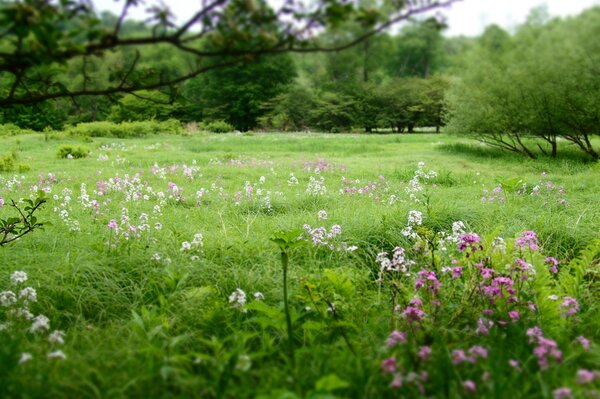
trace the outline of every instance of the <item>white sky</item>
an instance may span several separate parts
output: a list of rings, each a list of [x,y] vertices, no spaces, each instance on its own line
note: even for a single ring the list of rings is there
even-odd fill
[[[449,36],[460,35],[478,35],[483,32],[486,26],[493,23],[497,24],[509,30],[524,22],[530,10],[535,7],[546,4],[551,16],[558,16],[575,15],[587,8],[600,4],[600,0],[463,0],[446,9],[442,9],[441,13],[446,16],[449,30],[445,33]],[[180,22],[190,16],[194,9],[198,8],[202,1],[196,0],[167,0],[163,3],[168,4]],[[109,10],[116,14],[120,12],[123,2],[122,0],[92,0],[97,10]],[[131,15],[139,19],[143,19],[142,6]],[[147,4],[156,2],[147,0]]]

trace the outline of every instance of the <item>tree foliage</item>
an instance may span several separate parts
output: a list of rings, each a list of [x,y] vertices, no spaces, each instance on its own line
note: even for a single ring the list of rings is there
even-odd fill
[[[468,57],[468,66],[452,86],[448,98],[451,111],[450,127],[452,131],[468,134],[492,145],[536,157],[533,147],[537,146],[543,152],[556,156],[558,137],[567,140],[592,157],[598,159],[598,151],[593,147],[591,137],[600,134],[600,44],[596,39],[600,33],[600,8],[593,8],[576,17],[565,20],[554,20],[547,22],[537,12],[512,37],[496,27],[489,28],[482,37],[478,46]]]

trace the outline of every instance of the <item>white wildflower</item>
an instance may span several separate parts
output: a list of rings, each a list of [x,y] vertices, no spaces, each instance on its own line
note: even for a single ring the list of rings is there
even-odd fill
[[[15,293],[11,291],[4,291],[0,292],[0,305],[4,307],[8,307],[16,303],[17,301],[17,297]]]
[[[65,360],[66,358],[66,354],[61,350],[58,350],[48,353],[47,357],[50,359]]]
[[[64,332],[59,330],[55,330],[48,336],[48,340],[49,342],[54,344],[63,345],[64,343],[64,338],[65,334]]]
[[[18,363],[21,364],[23,364],[31,360],[32,360],[33,356],[32,357],[31,353],[25,352],[23,353],[21,353],[20,358]]]
[[[15,271],[11,276],[10,278],[12,283],[17,284],[25,282],[28,278],[26,273],[22,271]]]
[[[245,292],[241,289],[236,287],[235,291],[232,292],[228,298],[229,302],[233,307],[243,309],[241,310],[245,312],[245,308],[244,310],[243,307],[246,303],[246,296]]]
[[[48,330],[49,328],[49,320],[46,316],[42,315],[37,315],[34,319],[29,331],[32,333],[36,333],[40,330]]]
[[[19,292],[19,298],[24,300],[27,305],[27,303],[36,302],[37,300],[37,294],[35,289],[31,287],[26,287]]]
[[[264,300],[264,294],[260,292],[255,292],[253,295],[256,301],[257,300]]]

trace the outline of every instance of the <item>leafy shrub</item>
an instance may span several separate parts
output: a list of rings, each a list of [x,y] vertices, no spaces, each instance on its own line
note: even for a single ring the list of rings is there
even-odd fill
[[[204,130],[208,131],[212,133],[225,133],[232,132],[236,129],[230,124],[226,122],[221,120],[217,120],[217,121],[210,122],[206,124],[203,126]]]
[[[73,158],[82,158],[87,157],[90,152],[90,149],[84,146],[76,146],[66,144],[59,146],[57,154],[59,158],[69,158],[70,155]]]
[[[18,154],[15,150],[11,153],[0,158],[0,172],[12,172],[16,170],[20,173],[27,172],[32,168],[28,164],[18,163],[17,165],[16,161],[18,160]]]
[[[148,121],[124,122],[119,123],[107,122],[106,121],[98,122],[81,123],[71,128],[67,129],[68,133],[73,136],[96,137],[112,137],[123,138],[142,137],[151,134],[162,134],[160,133],[177,134],[182,133],[184,130],[180,122],[174,119],[170,119],[165,121],[156,121],[152,120]]]
[[[11,123],[7,123],[9,124],[0,124],[0,136],[11,136],[23,134],[31,134],[36,133],[35,131],[28,129],[23,129],[16,125]]]
[[[0,159],[0,172],[12,172],[15,168],[15,163],[16,157],[14,153],[13,154],[9,154],[4,156]]]

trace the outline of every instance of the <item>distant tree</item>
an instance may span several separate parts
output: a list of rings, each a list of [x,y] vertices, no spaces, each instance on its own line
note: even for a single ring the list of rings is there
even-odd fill
[[[388,72],[391,76],[402,77],[416,76],[425,78],[437,70],[441,62],[442,46],[443,42],[442,31],[447,26],[433,18],[429,18],[424,21],[418,22],[414,22],[406,26],[394,39],[394,48],[392,53],[388,56],[387,65]]]
[[[261,118],[261,125],[266,128],[287,131],[300,131],[305,130],[311,127],[311,111],[315,106],[315,97],[310,88],[300,84],[296,84],[291,86],[283,93],[276,96],[265,103],[265,107],[270,111]]]
[[[272,55],[261,59],[252,63],[211,71],[198,78],[202,81],[198,86],[200,90],[199,94],[203,118],[211,120],[225,120],[239,130],[244,131],[252,129],[257,126],[258,119],[266,113],[265,103],[281,93],[286,85],[290,84],[295,76],[294,64],[288,55]]]
[[[345,94],[333,92],[324,92],[320,94],[315,102],[315,106],[310,113],[311,125],[323,131],[332,132],[349,131],[356,121],[357,111],[357,105],[354,98]]]

